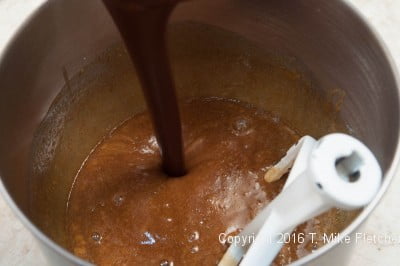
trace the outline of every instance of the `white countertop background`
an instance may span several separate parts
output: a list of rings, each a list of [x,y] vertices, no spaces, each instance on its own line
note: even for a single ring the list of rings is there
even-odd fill
[[[0,196],[0,266],[29,265],[37,265],[44,266],[48,265],[33,237],[14,215]],[[400,68],[400,0],[346,0],[358,9],[385,42],[399,70]],[[387,234],[400,239],[400,171],[394,179],[388,191],[363,228],[361,232],[371,236],[378,236]],[[400,241],[396,244],[382,243],[370,243],[361,240],[357,245],[348,264],[353,266],[400,265]],[[28,14],[44,0],[0,0],[0,54],[12,34]]]

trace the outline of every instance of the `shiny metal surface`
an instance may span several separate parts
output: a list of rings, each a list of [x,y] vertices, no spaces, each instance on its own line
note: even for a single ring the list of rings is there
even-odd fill
[[[341,109],[341,115],[351,127],[355,135],[363,140],[376,154],[385,173],[384,183],[376,198],[346,230],[344,234],[354,232],[363,222],[376,205],[388,186],[399,161],[399,90],[393,65],[381,44],[363,21],[342,1],[301,0],[297,1],[228,0],[210,1],[204,0],[184,3],[175,12],[172,21],[193,20],[215,25],[243,35],[265,49],[297,58],[316,79],[317,86],[324,94],[329,89],[340,88],[346,92],[346,98]],[[85,64],[84,56],[88,60],[120,39],[107,13],[99,1],[58,0],[45,3],[24,25],[1,56],[0,69],[0,165],[1,186],[0,190],[25,224],[37,237],[51,260],[58,265],[79,265],[84,263],[54,243],[30,222],[29,201],[31,178],[28,161],[31,143],[36,129],[65,82],[63,69],[67,68],[71,77]],[[319,265],[338,264],[338,252],[341,256],[351,249],[347,246],[341,245],[333,250],[335,243],[330,243],[297,263],[312,263]]]

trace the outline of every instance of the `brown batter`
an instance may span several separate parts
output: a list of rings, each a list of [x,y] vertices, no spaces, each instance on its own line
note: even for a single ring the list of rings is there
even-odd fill
[[[186,176],[175,178],[169,177],[161,171],[161,158],[148,113],[138,114],[118,127],[97,146],[82,165],[71,190],[67,213],[67,229],[69,248],[77,255],[99,265],[173,265],[215,265],[220,259],[228,246],[219,243],[219,233],[235,234],[249,222],[251,218],[280,192],[285,179],[272,183],[266,183],[263,178],[267,168],[280,159],[299,136],[289,127],[269,114],[237,101],[213,98],[194,100],[181,106],[183,133],[188,171]],[[322,233],[339,232],[355,214],[333,210],[300,226],[295,233],[306,233],[305,243],[290,243],[285,245],[275,261],[274,265],[286,265],[324,244],[320,241]],[[317,233],[316,242],[311,242],[308,232]]]
[[[167,177],[160,169],[161,159],[148,113],[142,113],[125,122],[108,136],[97,146],[84,163],[77,177],[71,192],[68,211],[68,229],[70,237],[70,246],[75,254],[99,265],[169,265],[161,262],[174,262],[174,265],[213,265],[219,261],[227,247],[218,242],[219,233],[236,233],[247,224],[256,213],[280,192],[285,180],[267,184],[263,179],[266,169],[284,155],[287,150],[299,137],[294,131],[281,122],[274,120],[269,114],[235,101],[218,99],[198,99],[185,104],[181,108],[186,161],[189,170],[186,176],[178,178]]]

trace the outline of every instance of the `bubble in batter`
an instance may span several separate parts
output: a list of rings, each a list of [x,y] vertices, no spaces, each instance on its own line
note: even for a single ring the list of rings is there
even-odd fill
[[[199,240],[200,235],[198,231],[194,231],[190,236],[189,238],[189,242],[193,242],[194,241]]]
[[[160,266],[174,266],[174,265],[173,261],[163,260],[160,262]]]
[[[93,240],[94,241],[97,243],[101,243],[102,237],[99,233],[95,232],[94,232],[91,237]]]
[[[199,247],[198,246],[194,246],[191,250],[191,253],[197,253],[199,251]]]
[[[251,122],[248,118],[242,117],[240,117],[235,120],[233,124],[233,133],[237,136],[244,136],[249,134],[253,132],[253,130],[251,127]]]
[[[119,206],[121,206],[124,200],[124,197],[121,195],[117,194],[113,197],[113,201],[114,205],[118,207]]]

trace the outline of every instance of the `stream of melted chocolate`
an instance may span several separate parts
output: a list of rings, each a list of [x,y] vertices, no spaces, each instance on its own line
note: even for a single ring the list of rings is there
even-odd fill
[[[173,78],[171,74],[165,38],[168,19],[171,12],[179,0],[103,0],[103,1],[113,18],[123,38],[128,51],[137,71],[151,116],[157,139],[162,155],[162,165],[164,172],[170,176],[181,176],[186,173],[183,149],[180,115],[175,91]]]

